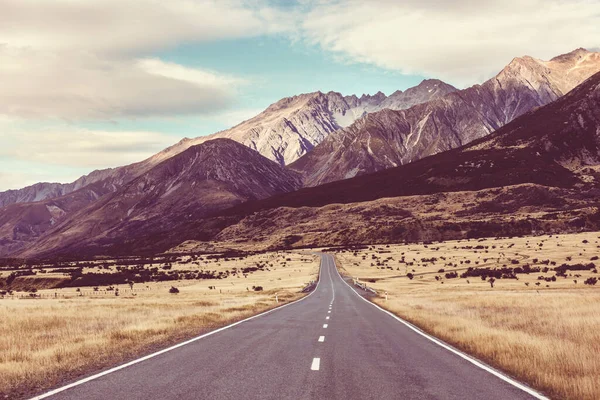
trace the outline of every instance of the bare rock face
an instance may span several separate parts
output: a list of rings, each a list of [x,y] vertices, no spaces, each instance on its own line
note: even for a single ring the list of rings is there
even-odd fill
[[[124,178],[122,174],[116,173],[116,169],[107,169],[105,170],[98,170],[82,177],[71,183],[64,184],[58,183],[41,182],[18,190],[8,190],[4,192],[0,192],[0,208],[12,204],[34,202],[60,197],[80,189],[93,183],[105,180],[107,178],[112,178],[104,183],[104,187],[95,187],[97,198],[113,189],[113,188],[120,185]]]
[[[311,152],[289,166],[303,174],[307,185],[313,186],[410,163],[424,157],[458,147],[488,135],[526,112],[554,101],[600,70],[600,54],[579,49],[546,62],[529,57],[516,58],[497,75],[483,84],[450,93],[426,103],[416,105],[408,109],[395,111],[387,109],[367,115],[347,128],[331,134]]]
[[[124,245],[128,239],[146,235],[171,234],[181,222],[193,221],[214,212],[248,200],[255,200],[298,189],[302,183],[298,175],[265,158],[247,147],[228,139],[216,139],[190,148],[168,159],[126,184],[115,192],[85,207],[68,207],[63,211],[71,213],[55,225],[47,222],[52,212],[61,213],[56,206],[64,203],[71,205],[76,195],[82,196],[82,190],[69,194],[67,199],[59,198],[36,203],[10,205],[20,210],[22,214],[38,214],[37,218],[16,218],[12,223],[12,232],[3,232],[12,236],[4,236],[4,247],[13,251],[18,247],[25,247],[40,236],[39,242],[33,247],[22,250],[22,255],[44,253],[51,249],[92,246],[107,246]],[[0,221],[8,216],[8,212],[0,212]],[[19,236],[14,235],[19,231],[25,232]]]
[[[199,143],[214,138],[228,138],[241,143],[255,150],[264,156],[283,165],[288,165],[309,152],[333,132],[350,125],[367,114],[387,108],[398,110],[442,96],[457,89],[440,81],[429,80],[404,92],[396,92],[388,98],[380,91],[374,95],[344,96],[336,92],[316,92],[285,98],[272,105],[259,115],[228,130],[205,137],[201,137],[182,143],[182,147]]]
[[[428,79],[423,81],[417,86],[410,88],[403,92],[401,91],[397,91],[393,93],[379,104],[379,109],[383,109],[400,110],[407,109],[415,105],[425,103],[435,99],[440,98],[450,93],[457,91],[456,88],[437,79]]]

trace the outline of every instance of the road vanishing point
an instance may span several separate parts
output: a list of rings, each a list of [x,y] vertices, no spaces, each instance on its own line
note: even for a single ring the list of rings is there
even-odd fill
[[[217,330],[172,347],[59,388],[33,399],[128,399],[209,399],[214,400],[237,399],[476,399],[494,400],[546,398],[538,393],[421,331],[368,301],[340,277],[332,255],[322,253],[319,282],[311,294],[301,300]]]

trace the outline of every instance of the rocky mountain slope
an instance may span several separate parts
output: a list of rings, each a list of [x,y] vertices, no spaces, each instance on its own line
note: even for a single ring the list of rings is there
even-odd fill
[[[15,236],[16,229],[24,224],[22,218],[8,231],[4,230],[4,248],[16,248],[19,242],[35,240],[35,233],[39,233],[41,239],[35,247],[36,251],[52,248],[68,248],[72,246],[92,246],[102,255],[102,245],[118,243],[125,247],[128,241],[142,236],[171,235],[177,231],[177,226],[185,221],[194,221],[214,212],[248,200],[265,198],[275,194],[298,189],[301,183],[298,176],[243,145],[229,139],[216,139],[192,147],[166,160],[133,180],[115,192],[86,207],[72,213],[55,226],[48,228],[48,224],[34,225],[37,220],[31,219],[29,229],[34,235]],[[28,204],[18,204],[11,206],[33,215],[37,210],[50,212],[61,205],[61,198]],[[7,218],[6,213],[0,213],[0,219]],[[44,214],[38,218],[44,222]]]
[[[94,188],[89,188],[91,196],[89,200],[98,199],[108,193],[112,193],[139,175],[147,171],[157,164],[178,153],[180,151],[174,151],[176,146],[172,146],[164,150],[141,162],[120,167],[97,170],[81,177],[75,181],[70,183],[57,183],[43,182],[39,183],[19,189],[0,192],[0,208],[11,204],[26,203],[50,200],[59,197],[65,196],[94,184]]]
[[[43,182],[15,190],[8,190],[0,193],[0,208],[11,204],[35,202],[60,197],[78,190],[93,183],[106,180],[103,187],[95,187],[95,193],[97,198],[108,192],[116,190],[116,187],[121,185],[126,176],[116,173],[116,169],[108,169],[104,170],[97,170],[87,175],[81,177],[73,182],[64,184],[60,183],[55,183]]]
[[[333,133],[312,151],[295,162],[289,167],[304,174],[306,184],[313,186],[401,165],[466,144],[474,140],[488,135],[526,112],[554,101],[600,69],[600,54],[579,49],[570,53],[556,57],[549,61],[538,60],[531,57],[516,58],[497,75],[483,84],[450,93],[440,98],[399,111],[385,110],[369,114],[346,129]]]
[[[447,94],[457,91],[458,89],[437,79],[428,79],[423,81],[417,86],[410,88],[403,92],[399,90],[393,93],[379,104],[378,109],[381,110],[385,109],[398,110],[407,109],[415,105],[425,103],[432,100],[443,97]]]
[[[26,203],[16,203],[0,208],[0,256],[14,252],[33,241],[71,215],[97,201],[103,195],[108,193],[102,183],[94,182],[80,189],[65,195],[42,201]]]

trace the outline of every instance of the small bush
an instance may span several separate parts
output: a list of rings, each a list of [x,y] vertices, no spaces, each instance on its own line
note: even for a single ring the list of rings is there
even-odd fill
[[[180,292],[179,289],[173,286],[169,289],[169,293],[174,294],[176,294]]]
[[[590,277],[584,281],[584,284],[593,286],[594,284],[595,286],[598,281],[599,280],[595,277]]]

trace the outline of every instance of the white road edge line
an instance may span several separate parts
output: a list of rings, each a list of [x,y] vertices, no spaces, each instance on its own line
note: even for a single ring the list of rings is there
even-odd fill
[[[296,304],[310,297],[312,294],[316,292],[321,281],[320,276],[323,265],[323,257],[321,257],[321,262],[319,268],[319,278],[317,282],[317,285],[313,291],[306,296],[292,302],[247,318],[217,329],[167,348],[107,370],[50,391],[32,398],[29,400],[39,400],[44,399],[69,389],[86,383],[104,376],[163,354],[225,330],[251,320],[268,314],[284,308],[291,305]]]
[[[457,349],[437,338],[426,333],[416,326],[405,320],[397,316],[391,312],[368,300],[362,296],[350,285],[344,280],[336,266],[336,270],[340,278],[359,298],[383,312],[389,315],[397,320],[420,335],[480,368],[506,382],[540,400],[550,400],[549,398],[522,383],[517,381],[501,372],[469,355]]]
[[[316,371],[318,371],[320,368],[320,358],[313,358],[311,366],[311,370]]]
[[[328,326],[328,324],[324,324],[323,327],[324,328],[326,329]]]
[[[320,336],[318,340],[318,342],[324,342],[325,338],[325,336]]]

